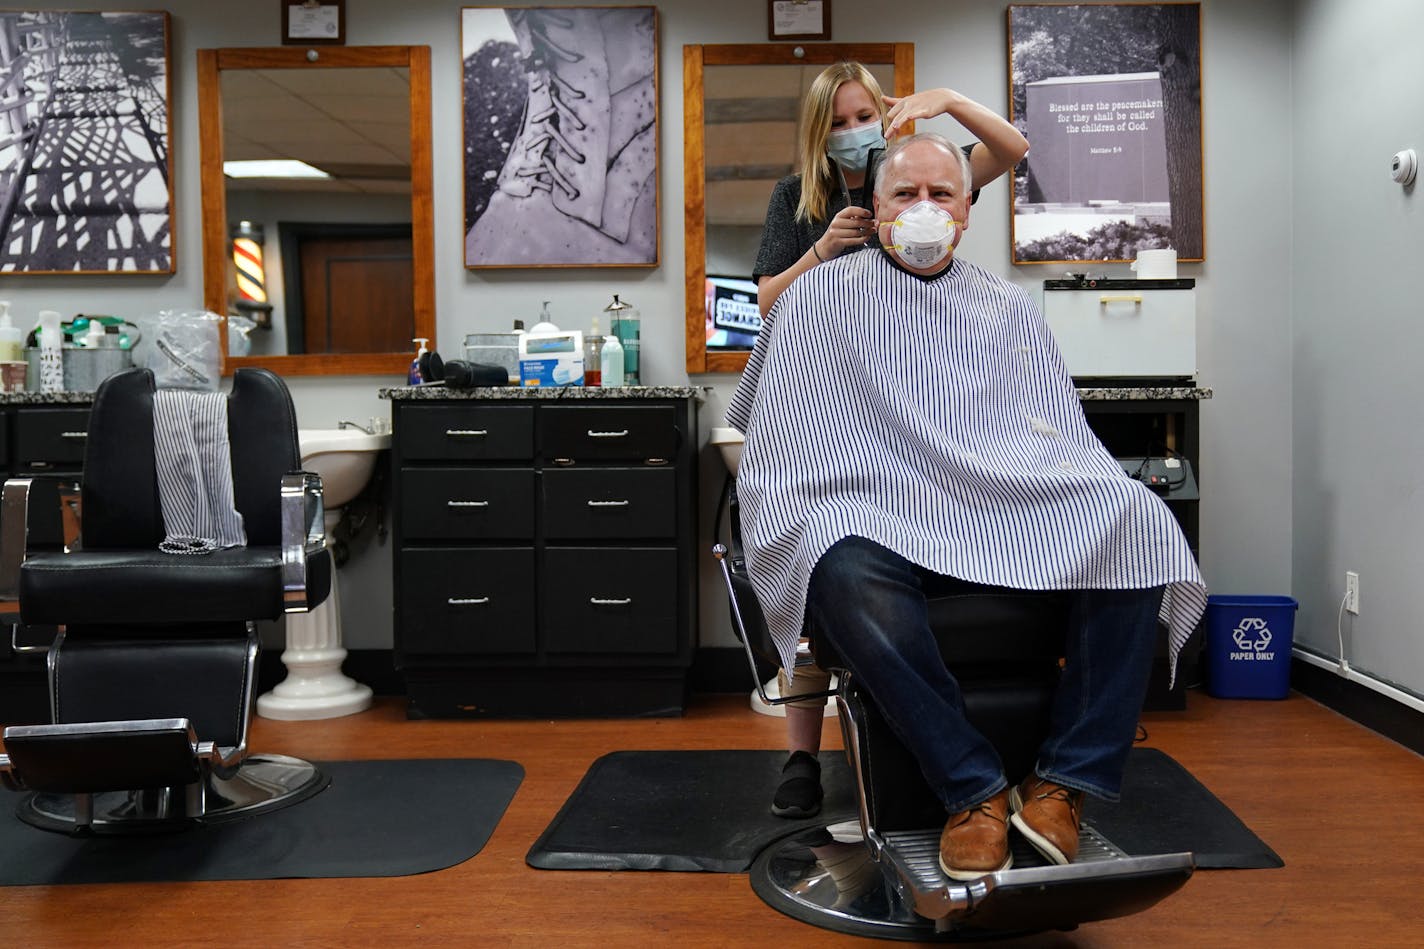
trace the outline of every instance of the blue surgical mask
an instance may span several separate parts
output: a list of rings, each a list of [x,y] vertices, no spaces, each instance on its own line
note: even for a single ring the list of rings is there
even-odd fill
[[[834,161],[847,171],[862,171],[866,168],[869,152],[873,149],[884,149],[886,144],[880,123],[869,123],[864,125],[833,131],[828,136],[827,152]]]

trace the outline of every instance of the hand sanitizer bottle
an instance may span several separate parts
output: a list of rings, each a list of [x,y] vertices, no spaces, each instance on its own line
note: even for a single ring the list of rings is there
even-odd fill
[[[427,346],[428,338],[416,338],[411,341],[418,345],[417,351],[408,371],[408,384],[413,385],[419,385],[424,381],[420,358],[428,353]]]

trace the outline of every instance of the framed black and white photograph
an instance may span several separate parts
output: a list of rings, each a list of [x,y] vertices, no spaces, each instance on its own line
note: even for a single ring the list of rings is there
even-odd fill
[[[1125,4],[1015,4],[1007,8],[1012,121],[1029,141],[1029,152],[1014,174],[1011,239],[1013,263],[1107,262],[1132,260],[1140,249],[1173,248],[1182,262],[1205,259],[1202,188],[1200,3]]]
[[[170,150],[170,76],[169,15],[165,12],[0,11],[0,273],[173,273],[175,269],[172,218],[173,195]]]
[[[654,6],[630,7],[465,7],[461,12],[464,134],[465,262],[466,268],[655,266],[659,260],[658,201],[657,17]]]

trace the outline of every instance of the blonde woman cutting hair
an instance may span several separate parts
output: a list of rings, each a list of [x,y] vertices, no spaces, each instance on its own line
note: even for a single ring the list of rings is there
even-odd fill
[[[905,123],[941,115],[951,116],[980,141],[965,148],[975,186],[986,184],[1016,165],[1027,151],[1027,141],[1010,123],[979,104],[948,88],[926,90],[903,98],[886,97],[869,69],[857,62],[838,62],[819,73],[803,101],[797,162],[801,172],[779,181],[771,197],[753,278],[757,283],[759,308],[764,320],[781,293],[802,273],[845,252],[858,249],[874,239],[869,175],[874,158]],[[818,814],[822,797],[818,754],[826,699],[802,699],[786,706],[789,754],[772,806],[773,813],[791,819]],[[778,675],[782,696],[809,695],[827,690],[830,677],[817,667],[798,667],[793,680],[783,669]]]
[[[925,90],[903,98],[885,97],[875,77],[859,62],[840,62],[826,68],[813,81],[802,106],[797,157],[800,173],[786,177],[776,184],[769,206],[753,277],[759,286],[759,309],[764,317],[782,291],[801,273],[846,251],[865,245],[873,236],[866,165],[907,122],[949,114],[980,141],[966,148],[976,190],[1015,166],[1027,151],[1027,141],[1010,123],[978,103],[948,88]]]

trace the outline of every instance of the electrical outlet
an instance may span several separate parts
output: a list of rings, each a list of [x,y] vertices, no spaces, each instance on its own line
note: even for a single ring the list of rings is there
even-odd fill
[[[1346,587],[1345,608],[1349,613],[1358,615],[1360,611],[1359,606],[1359,573],[1352,571],[1346,571]]]

